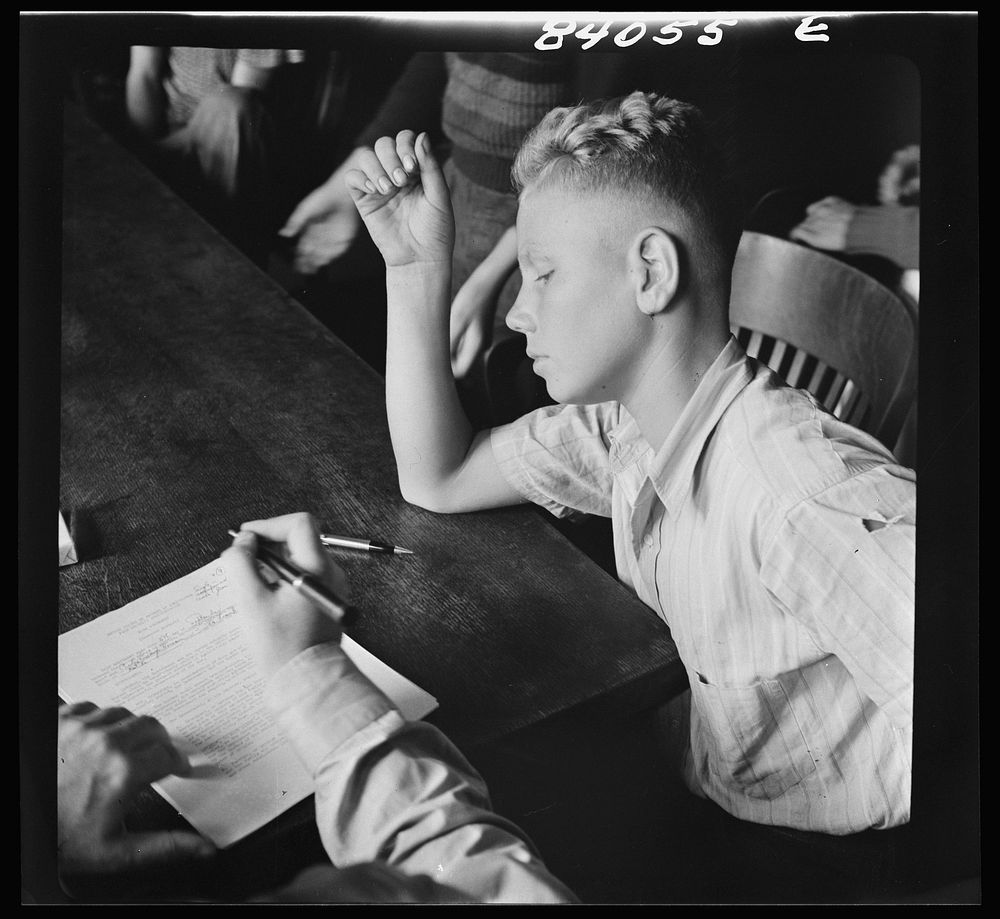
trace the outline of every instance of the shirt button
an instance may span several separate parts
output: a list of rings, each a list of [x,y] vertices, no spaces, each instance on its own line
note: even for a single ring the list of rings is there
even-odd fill
[[[653,547],[654,541],[650,534],[646,534],[643,539],[643,544],[647,549],[651,549]]]

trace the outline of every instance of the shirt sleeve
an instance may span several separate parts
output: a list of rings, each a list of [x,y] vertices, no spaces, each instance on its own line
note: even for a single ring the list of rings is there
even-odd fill
[[[610,517],[613,476],[610,457],[609,433],[618,422],[620,408],[616,402],[593,405],[560,405],[543,407],[491,432],[492,450],[499,469],[510,484],[528,500],[540,505],[559,518],[578,512]]]
[[[919,220],[920,207],[912,206],[883,205],[879,206],[862,206],[857,208],[848,228],[844,251],[851,253],[868,253],[882,256],[889,259],[902,269],[919,269],[919,243],[920,239]]]
[[[383,693],[364,676],[335,642],[309,648],[283,667],[267,684],[267,704],[315,779],[316,820],[323,844],[334,865],[340,868],[379,862],[410,877],[422,875],[445,887],[482,902],[573,902],[573,894],[550,874],[519,828],[493,812],[483,779],[439,730],[428,723],[406,721]]]
[[[240,48],[237,54],[237,60],[251,66],[264,69],[269,69],[281,66],[285,64],[302,63],[305,59],[305,51],[301,49],[254,49]]]
[[[786,612],[805,624],[819,648],[838,657],[851,674],[860,690],[883,710],[898,731],[912,732],[914,659],[916,490],[914,473],[902,467],[879,465],[828,487],[789,510],[762,559],[762,580]]]

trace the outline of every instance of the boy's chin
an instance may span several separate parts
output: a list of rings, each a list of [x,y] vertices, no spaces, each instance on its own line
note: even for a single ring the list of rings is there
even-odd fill
[[[557,403],[566,405],[577,404],[594,404],[602,401],[606,401],[607,397],[602,398],[583,387],[567,385],[563,383],[546,380],[546,389],[551,399]]]

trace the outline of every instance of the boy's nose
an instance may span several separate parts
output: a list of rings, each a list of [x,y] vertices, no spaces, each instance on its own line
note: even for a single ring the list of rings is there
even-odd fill
[[[521,334],[526,334],[535,328],[534,320],[528,308],[528,297],[525,292],[525,287],[523,284],[514,302],[505,319],[506,325],[512,330]]]

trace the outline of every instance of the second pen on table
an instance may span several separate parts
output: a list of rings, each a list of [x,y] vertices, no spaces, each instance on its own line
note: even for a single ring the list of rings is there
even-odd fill
[[[399,554],[413,554],[412,550],[379,540],[360,537],[337,536],[323,533],[320,537],[322,543],[327,546],[356,549],[369,552]]]
[[[351,605],[337,595],[333,590],[314,575],[301,569],[269,546],[266,541],[258,536],[256,550],[258,561],[276,576],[318,606],[344,628],[350,628],[356,621],[358,614],[357,608]],[[240,534],[237,530],[229,529],[228,534],[235,539]]]

